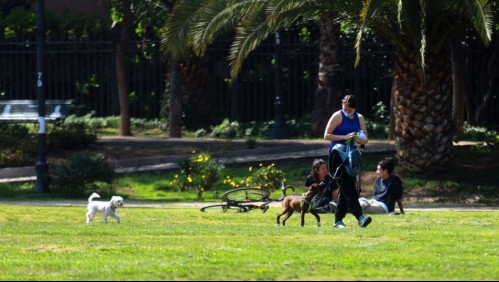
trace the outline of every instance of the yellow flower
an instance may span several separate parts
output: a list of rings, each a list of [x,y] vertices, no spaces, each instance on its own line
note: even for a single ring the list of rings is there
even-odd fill
[[[187,178],[188,182],[192,183],[192,181],[193,181],[191,176],[189,175]]]
[[[251,172],[253,168],[252,167],[251,165],[249,168],[250,173]]]

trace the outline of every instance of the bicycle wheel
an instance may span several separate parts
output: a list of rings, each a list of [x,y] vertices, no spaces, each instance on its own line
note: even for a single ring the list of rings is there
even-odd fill
[[[232,205],[222,204],[215,204],[217,205],[212,205],[206,206],[200,209],[201,212],[214,213],[236,213],[247,212],[247,208],[243,206]]]
[[[265,189],[255,188],[244,187],[246,188],[240,188],[228,191],[223,194],[223,202],[252,202],[267,201],[271,192]]]

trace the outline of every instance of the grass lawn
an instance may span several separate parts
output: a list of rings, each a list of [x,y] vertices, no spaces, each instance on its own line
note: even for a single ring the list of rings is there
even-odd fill
[[[275,218],[278,208],[274,207],[264,214],[258,210],[242,214],[205,214],[194,208],[119,208],[118,213],[122,218],[122,224],[118,225],[111,219],[109,225],[104,225],[100,216],[92,224],[85,224],[85,207],[30,206],[5,204],[0,206],[0,280],[398,280],[499,280],[498,211],[434,211],[408,210],[407,214],[398,216],[374,215],[372,224],[365,229],[357,228],[355,218],[349,214],[345,219],[346,229],[332,229],[333,215],[322,215],[323,228],[316,227],[312,215],[306,215],[306,227],[299,227],[299,216],[295,215],[288,220],[286,227],[275,227]]]

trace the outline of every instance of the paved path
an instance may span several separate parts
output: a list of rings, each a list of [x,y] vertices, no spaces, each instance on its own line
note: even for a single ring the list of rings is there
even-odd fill
[[[312,158],[327,158],[327,152],[329,147],[329,143],[323,140],[300,140],[291,139],[287,140],[266,140],[258,141],[259,147],[255,149],[247,149],[234,151],[230,151],[211,155],[220,163],[226,165],[236,165],[260,162],[269,162],[287,159],[291,160],[295,159]],[[116,162],[116,172],[121,173],[154,171],[164,171],[178,169],[177,161],[186,159],[192,155],[169,155],[141,158],[125,159]],[[111,146],[124,143],[131,146],[146,146],[154,144],[158,144],[166,146],[170,146],[182,144],[189,145],[194,145],[197,143],[210,143],[221,146],[228,141],[227,140],[200,138],[159,138],[137,137],[104,137],[97,141]],[[4,183],[36,180],[36,172],[34,166],[29,167],[7,168],[0,169],[0,183]],[[385,141],[371,140],[365,149],[364,153],[383,152],[395,152],[395,147],[393,142]],[[244,140],[232,140],[229,142],[247,142]]]

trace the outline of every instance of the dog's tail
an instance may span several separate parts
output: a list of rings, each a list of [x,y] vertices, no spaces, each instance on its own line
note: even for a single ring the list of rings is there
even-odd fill
[[[287,196],[286,193],[287,189],[291,188],[293,191],[293,192],[295,191],[293,187],[290,185],[286,185],[285,187],[281,188],[282,192],[282,197],[281,195],[280,201],[285,200],[283,199]]]
[[[94,192],[95,193],[92,193],[90,197],[89,196],[88,201],[89,203],[93,201],[94,198],[100,198],[100,196],[98,194]]]

